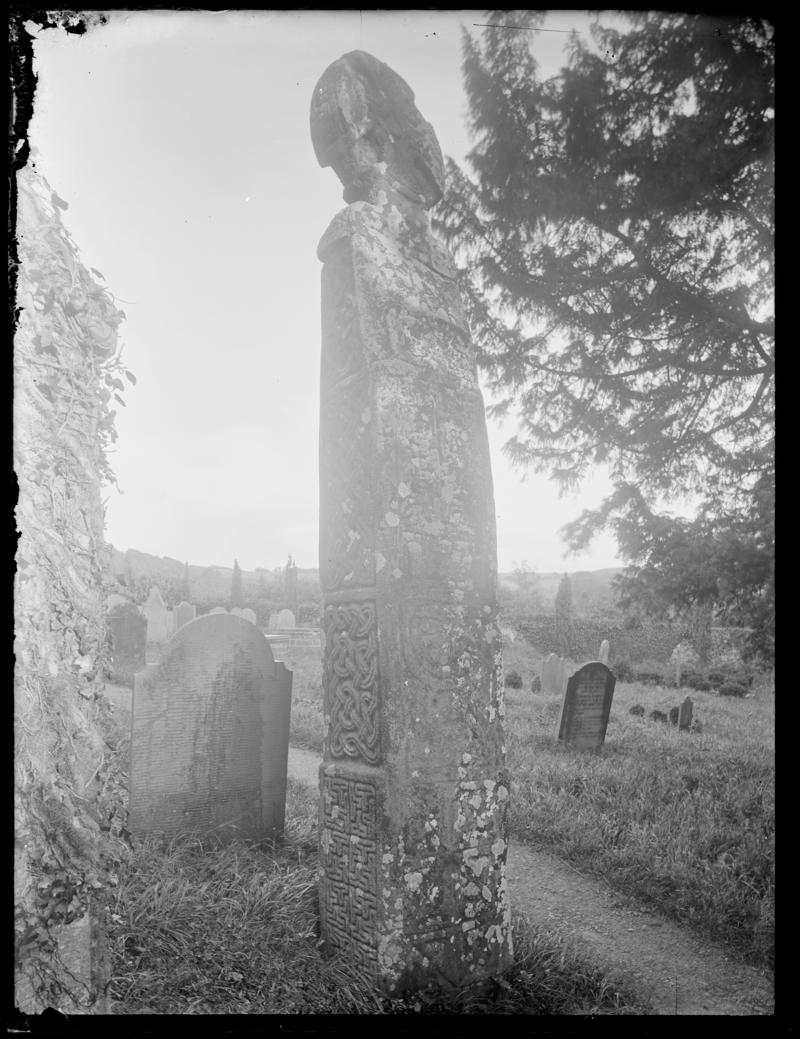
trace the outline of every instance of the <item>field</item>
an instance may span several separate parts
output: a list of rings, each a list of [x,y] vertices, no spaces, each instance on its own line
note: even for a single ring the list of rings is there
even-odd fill
[[[560,706],[559,697],[531,692],[531,679],[540,672],[541,657],[521,638],[504,648],[505,671],[516,670],[523,678],[522,689],[506,689],[506,724],[508,765],[514,780],[510,813],[511,837],[552,853],[724,945],[734,955],[756,966],[772,967],[774,931],[774,695],[771,685],[755,683],[753,699],[737,700],[696,691],[618,683],[602,755],[574,754],[553,739]],[[292,716],[292,742],[321,752],[323,732],[319,662],[296,661]],[[647,717],[652,709],[667,712],[690,692],[701,731],[686,733]],[[644,717],[628,714],[636,703],[646,708]]]

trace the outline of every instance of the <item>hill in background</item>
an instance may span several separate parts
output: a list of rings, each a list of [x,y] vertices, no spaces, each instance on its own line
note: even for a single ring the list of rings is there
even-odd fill
[[[185,562],[169,557],[160,557],[133,549],[124,552],[112,547],[111,569],[114,576],[126,583],[142,581],[148,584],[156,584],[164,591],[171,587],[181,586],[184,580]],[[607,603],[610,608],[613,601],[612,581],[622,568],[607,568],[594,571],[577,571],[570,574],[574,607],[577,614]],[[230,596],[233,566],[200,566],[189,564],[188,572],[191,597],[199,600],[218,599],[221,605]],[[499,594],[523,592],[526,583],[535,588],[542,608],[548,610],[553,607],[557,590],[563,574],[559,572],[521,574],[517,572],[500,573],[498,577]],[[282,589],[284,566],[272,568],[257,568],[252,571],[242,569],[242,585],[244,594],[261,595]],[[319,575],[317,568],[298,568],[298,589],[301,598],[320,600]]]

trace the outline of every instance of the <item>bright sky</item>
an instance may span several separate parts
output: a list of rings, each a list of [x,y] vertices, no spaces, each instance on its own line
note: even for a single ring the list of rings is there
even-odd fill
[[[309,136],[309,106],[314,86],[327,66],[349,50],[366,49],[407,79],[423,116],[433,124],[444,153],[461,163],[470,146],[461,69],[461,26],[486,21],[483,12],[119,12],[112,12],[109,24],[79,36],[52,29],[37,34],[35,48],[38,87],[29,140],[38,151],[37,165],[69,207],[64,217],[86,265],[100,270],[128,318],[122,325],[123,361],[137,377],[117,415],[118,440],[111,461],[122,492],[108,490],[106,537],[119,549],[133,548],[202,565],[280,566],[291,552],[301,568],[318,563],[318,468],[320,313],[320,266],[315,247],[333,217],[343,206],[341,185],[332,170],[318,167]],[[539,571],[593,569],[620,565],[612,537],[599,538],[589,553],[566,557],[558,528],[602,499],[609,486],[603,476],[562,500],[548,479],[511,469],[500,448],[514,429],[489,421],[501,572],[523,561]],[[546,75],[559,69],[564,34],[550,31],[537,37],[536,54]],[[555,11],[544,24],[552,28],[587,30],[587,14]]]

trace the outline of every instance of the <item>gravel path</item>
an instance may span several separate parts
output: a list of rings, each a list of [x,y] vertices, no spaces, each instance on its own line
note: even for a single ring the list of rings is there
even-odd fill
[[[656,1015],[773,1015],[772,980],[758,969],[730,960],[719,947],[703,940],[677,924],[658,915],[631,898],[614,891],[597,879],[582,875],[560,859],[512,841],[509,846],[508,861],[509,894],[513,906],[535,924],[558,933],[563,941],[629,986]],[[320,755],[307,750],[289,747],[289,776],[317,787]]]

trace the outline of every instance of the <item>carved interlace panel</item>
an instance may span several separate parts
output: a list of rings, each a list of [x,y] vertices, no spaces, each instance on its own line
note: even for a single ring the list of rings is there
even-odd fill
[[[359,759],[372,766],[380,761],[378,649],[375,603],[368,601],[327,605],[324,614],[325,646],[325,666],[324,683],[327,713],[330,719],[328,745],[331,756]]]
[[[349,959],[374,973],[377,961],[378,887],[377,798],[375,786],[368,782],[337,777],[325,777],[323,781],[323,833],[321,844],[323,875],[320,886],[321,914],[324,938],[334,947],[348,951]]]

